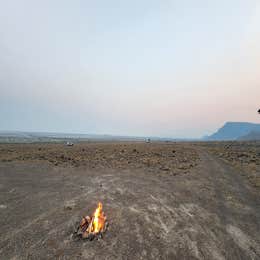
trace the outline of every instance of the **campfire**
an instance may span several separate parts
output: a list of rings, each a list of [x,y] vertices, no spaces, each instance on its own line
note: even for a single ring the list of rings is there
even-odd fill
[[[101,202],[99,202],[97,207],[94,213],[91,217],[89,216],[84,216],[80,222],[75,232],[75,235],[80,238],[92,240],[96,238],[97,239],[102,238],[103,235],[107,228],[108,224],[106,217],[103,211],[103,207]]]

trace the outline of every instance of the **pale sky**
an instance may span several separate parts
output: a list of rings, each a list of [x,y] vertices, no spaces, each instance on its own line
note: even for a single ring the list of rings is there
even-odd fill
[[[260,0],[184,0],[180,1],[160,0],[98,0],[92,1],[38,0],[0,0],[0,130],[13,130],[126,135],[171,137],[199,137],[213,132],[227,121],[235,121],[260,122],[260,117],[256,112],[260,107]]]

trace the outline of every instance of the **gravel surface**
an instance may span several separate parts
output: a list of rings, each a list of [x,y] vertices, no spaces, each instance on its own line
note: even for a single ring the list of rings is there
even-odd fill
[[[260,259],[260,191],[247,177],[252,168],[238,167],[228,160],[224,160],[218,151],[223,148],[211,143],[132,143],[82,143],[69,147],[58,144],[16,144],[0,145],[0,259]],[[83,215],[90,215],[94,210],[99,200],[103,203],[103,208],[109,222],[109,227],[102,240],[88,241],[75,241],[72,236],[75,226]]]

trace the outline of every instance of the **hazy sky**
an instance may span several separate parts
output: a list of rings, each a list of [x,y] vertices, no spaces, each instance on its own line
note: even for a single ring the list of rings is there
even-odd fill
[[[227,121],[243,121],[260,122],[260,118],[256,112],[260,105],[260,0],[184,0],[180,1],[160,0],[98,0],[92,1],[38,0],[0,0],[0,130],[16,130],[134,135],[150,135],[174,137],[198,137],[212,132]]]

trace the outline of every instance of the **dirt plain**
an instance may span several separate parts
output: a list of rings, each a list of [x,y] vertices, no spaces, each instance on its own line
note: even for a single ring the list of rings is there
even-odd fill
[[[152,143],[130,142],[83,142],[70,147],[59,144],[0,144],[0,259],[260,259],[260,189],[259,184],[260,162],[260,143],[233,142],[213,143],[178,143],[164,142]],[[83,215],[90,215],[94,210],[99,200],[103,203],[104,210],[109,222],[109,227],[102,240],[88,241],[77,241],[72,236],[76,224]]]

